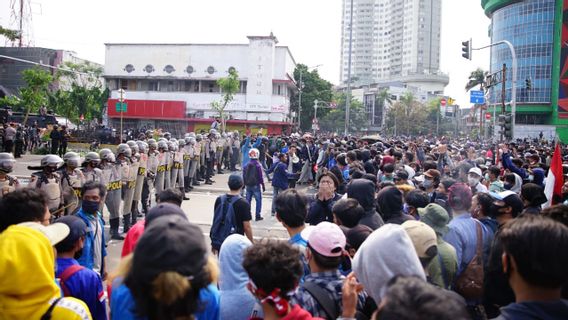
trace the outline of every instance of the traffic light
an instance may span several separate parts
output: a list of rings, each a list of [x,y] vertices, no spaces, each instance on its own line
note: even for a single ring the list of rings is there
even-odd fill
[[[471,60],[472,46],[471,48],[472,40],[468,40],[470,41],[466,41],[462,42],[462,57],[467,58],[465,59]]]
[[[505,121],[503,129],[505,139],[510,140],[513,138],[512,135],[513,124],[512,123],[512,114],[506,114],[505,117]]]
[[[527,78],[525,81],[525,86],[526,90],[531,90],[532,88],[532,82],[530,78]]]

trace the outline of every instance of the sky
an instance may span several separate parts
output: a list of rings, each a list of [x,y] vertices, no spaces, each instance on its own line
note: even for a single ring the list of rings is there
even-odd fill
[[[26,0],[27,15],[26,42],[34,46],[75,51],[79,57],[104,64],[104,43],[247,43],[248,35],[268,35],[271,31],[278,39],[280,45],[288,46],[297,62],[311,66],[322,65],[317,69],[323,78],[335,84],[339,84],[341,22],[342,0],[163,0],[159,1],[151,0]],[[446,87],[445,94],[455,99],[462,108],[469,106],[469,97],[464,88],[470,73],[478,67],[487,70],[489,65],[489,50],[474,51],[472,62],[461,57],[461,42],[473,38],[473,48],[489,44],[488,27],[491,20],[484,15],[479,0],[442,0],[441,71],[450,75],[450,84]],[[0,0],[0,26],[12,28],[11,7],[17,0]]]

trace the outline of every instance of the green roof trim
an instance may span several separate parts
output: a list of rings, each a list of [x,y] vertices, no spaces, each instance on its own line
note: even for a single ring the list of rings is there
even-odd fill
[[[513,3],[521,2],[523,0],[481,0],[481,5],[484,10],[486,15],[490,18],[495,11]]]

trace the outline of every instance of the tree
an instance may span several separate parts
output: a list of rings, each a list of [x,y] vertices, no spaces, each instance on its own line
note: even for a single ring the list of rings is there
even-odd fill
[[[58,113],[73,121],[77,121],[82,114],[86,120],[101,117],[104,104],[108,99],[109,93],[108,89],[103,89],[101,78],[103,71],[101,67],[88,63],[83,63],[77,64],[70,62],[64,62],[56,74],[56,78],[59,82],[61,88],[50,96],[50,106]]]
[[[333,85],[328,81],[321,78],[317,70],[309,71],[307,66],[302,64],[298,64],[295,69],[294,74],[294,78],[297,85],[302,87],[301,115],[299,112],[298,104],[300,95],[296,94],[291,97],[291,103],[292,109],[301,119],[301,130],[310,130],[312,121],[314,117],[314,101],[316,100],[326,102],[331,102],[333,99]],[[329,109],[318,110],[318,119],[324,116],[329,112]],[[300,83],[300,72],[302,75],[302,83]]]
[[[484,86],[484,82],[486,77],[488,73],[480,68],[477,69],[473,71],[472,71],[469,77],[469,80],[465,87],[465,90],[468,91],[474,88],[479,85],[481,90],[483,90]]]
[[[407,92],[402,96],[400,100],[393,104],[387,113],[386,124],[387,128],[391,128],[394,135],[404,134],[409,135],[425,134],[432,131],[432,124],[427,121],[428,117],[428,110],[425,105],[415,100],[413,93]]]
[[[345,125],[346,94],[342,92],[335,94],[334,100],[337,107],[333,109],[320,109],[323,110],[328,110],[328,112],[320,116],[320,110],[318,110],[318,117],[321,131],[326,131],[340,133],[344,131]],[[349,127],[349,132],[360,132],[367,123],[367,115],[362,103],[351,96]]]
[[[18,39],[20,39],[21,35],[20,31],[17,30],[7,29],[0,26],[0,35],[1,35],[5,37],[9,40],[13,42],[17,40]]]
[[[221,78],[216,81],[221,90],[223,94],[221,101],[215,101],[211,103],[211,106],[214,111],[218,112],[219,116],[221,119],[221,131],[225,133],[226,127],[226,115],[225,110],[227,106],[234,98],[234,94],[238,92],[240,87],[240,82],[237,71],[233,69],[230,69],[228,77]]]
[[[24,88],[20,89],[21,103],[19,107],[25,109],[25,116],[22,124],[25,126],[30,112],[37,112],[41,106],[48,104],[49,86],[53,82],[53,78],[50,73],[38,67],[33,68],[27,69],[22,72],[22,77],[26,84]]]

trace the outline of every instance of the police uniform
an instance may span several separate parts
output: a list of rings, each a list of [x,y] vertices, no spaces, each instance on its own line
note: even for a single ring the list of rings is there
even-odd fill
[[[0,177],[0,199],[2,199],[4,195],[14,191],[20,187],[19,181],[16,177],[9,175],[5,175],[2,177]]]
[[[38,172],[32,173],[32,177],[28,185],[28,187],[37,189],[42,190],[45,194],[47,198],[48,206],[50,212],[56,212],[61,206],[63,201],[62,196],[61,184],[61,179],[60,175],[56,172],[52,173],[49,177],[43,170]],[[59,212],[55,215],[58,216],[62,214]]]
[[[84,176],[81,170],[77,168],[73,169],[70,173],[65,165],[59,172],[61,179],[61,187],[65,210],[65,215],[69,215],[75,213],[78,208],[80,208],[81,196],[81,189],[85,180]]]
[[[163,191],[165,186],[165,182],[166,168],[168,164],[168,160],[167,158],[169,154],[167,152],[161,151],[157,156],[157,162],[158,164],[156,174],[155,187],[156,195],[158,195]]]
[[[117,236],[120,219],[121,195],[121,189],[122,185],[120,171],[119,173],[120,165],[121,164],[109,163],[108,162],[102,165],[102,182],[106,185],[107,191],[105,199],[105,204],[109,212],[109,221],[111,228],[111,236],[114,232]]]

